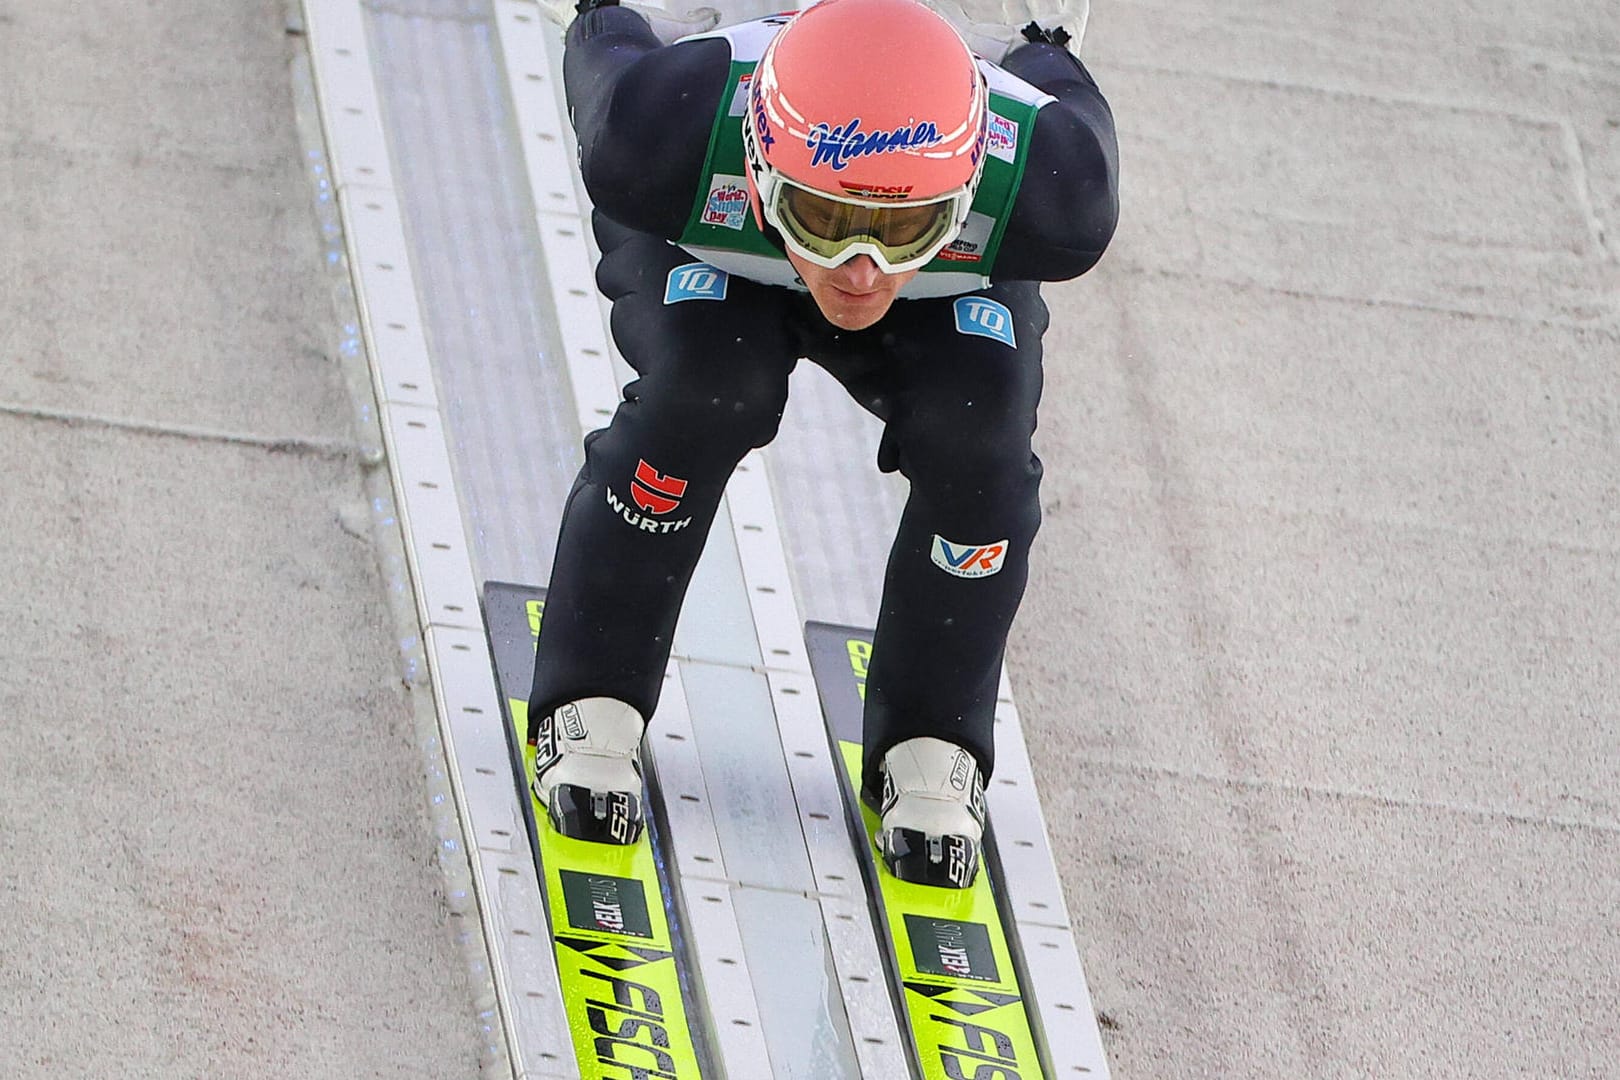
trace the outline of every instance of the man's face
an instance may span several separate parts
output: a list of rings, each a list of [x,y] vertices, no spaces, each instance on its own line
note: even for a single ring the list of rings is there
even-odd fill
[[[833,269],[827,269],[805,260],[789,249],[787,257],[826,319],[840,329],[854,331],[868,328],[883,318],[901,290],[919,271],[915,269],[895,274],[885,273],[869,255],[857,255]]]

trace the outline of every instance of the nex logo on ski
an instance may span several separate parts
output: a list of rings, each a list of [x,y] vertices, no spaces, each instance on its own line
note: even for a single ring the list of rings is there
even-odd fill
[[[652,934],[644,885],[638,880],[605,874],[590,874],[564,869],[560,873],[569,926],[576,929],[600,931],[651,939]]]
[[[990,576],[1000,571],[1010,542],[1006,540],[984,545],[956,544],[934,534],[931,547],[931,558],[935,565],[954,576],[971,579]]]
[[[982,924],[937,917],[928,917],[906,912],[903,917],[915,966],[918,971],[931,975],[998,983],[1000,979],[987,927]]]

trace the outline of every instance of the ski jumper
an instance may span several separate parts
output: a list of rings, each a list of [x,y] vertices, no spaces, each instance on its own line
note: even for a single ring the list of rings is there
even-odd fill
[[[615,5],[582,13],[566,34],[565,85],[599,246],[598,286],[611,301],[613,340],[636,374],[609,426],[585,437],[585,463],[566,503],[538,646],[529,716],[541,716],[572,700],[598,695],[624,700],[650,719],[656,706],[680,607],[724,489],[740,458],[774,439],[797,358],[807,357],[828,371],[884,426],[877,467],[904,474],[911,487],[887,566],[864,705],[867,785],[890,745],[920,735],[948,739],[973,753],[988,776],[993,766],[993,715],[1005,642],[1027,580],[1029,550],[1040,521],[1040,462],[1030,449],[1041,385],[1041,340],[1049,319],[1036,283],[1084,274],[1102,256],[1117,219],[1116,146],[1109,106],[1079,60],[1061,47],[1035,42],[1010,52],[1000,69],[980,61],[993,95],[985,172],[964,232],[909,283],[885,316],[868,330],[844,331],[828,323],[796,277],[773,230],[757,228],[742,180],[741,121],[747,78],[782,17],[773,17],[662,46],[640,15]]]

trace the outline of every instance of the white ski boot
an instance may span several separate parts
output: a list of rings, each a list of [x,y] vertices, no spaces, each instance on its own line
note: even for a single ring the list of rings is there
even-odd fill
[[[564,704],[554,712],[538,717],[530,736],[536,745],[535,773],[531,789],[546,809],[556,831],[572,838],[627,846],[639,839],[644,821],[639,747],[647,724],[634,708],[619,700],[597,697]]]
[[[973,884],[981,859],[985,811],[983,783],[976,759],[964,749],[938,738],[918,737],[897,744],[885,753],[881,769],[884,778],[880,828],[875,842],[886,866],[895,877],[910,882],[964,890]]]

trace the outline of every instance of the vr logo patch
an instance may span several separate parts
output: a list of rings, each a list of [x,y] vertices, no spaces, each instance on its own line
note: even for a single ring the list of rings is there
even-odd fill
[[[1002,568],[1009,541],[1005,540],[983,545],[966,545],[953,543],[935,533],[931,547],[931,558],[934,564],[946,572],[955,576],[969,579],[987,577],[998,573]]]
[[[957,299],[953,305],[956,331],[965,335],[980,336],[999,341],[1012,348],[1017,348],[1012,315],[1009,309],[999,302],[981,297],[965,296]]]
[[[693,299],[722,300],[726,298],[729,281],[729,274],[706,263],[696,262],[676,267],[668,275],[664,301],[666,305]]]

